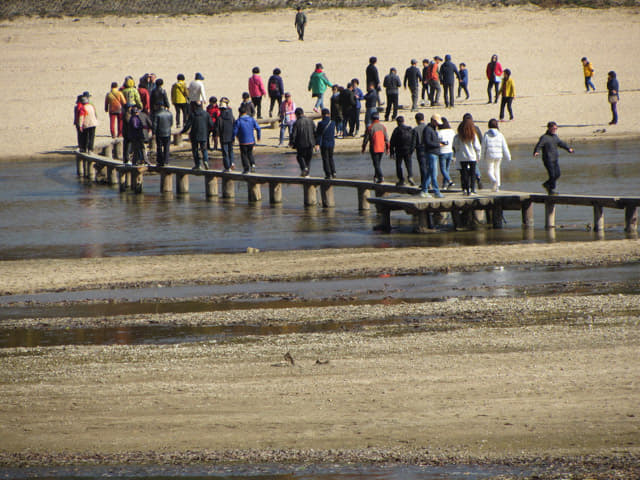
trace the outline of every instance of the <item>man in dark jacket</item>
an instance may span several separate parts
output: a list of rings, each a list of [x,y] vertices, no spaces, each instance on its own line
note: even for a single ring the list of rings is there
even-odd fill
[[[420,195],[423,197],[430,197],[428,191],[430,183],[433,187],[434,195],[437,199],[443,197],[439,190],[437,179],[439,153],[441,145],[437,132],[438,126],[441,122],[441,116],[435,113],[431,118],[430,122],[424,127],[423,134],[423,141],[426,158],[427,168],[427,175],[423,180],[421,186],[421,191]]]
[[[415,150],[418,164],[421,176],[421,185],[424,183],[428,173],[425,149],[423,141],[423,137],[425,125],[424,120],[424,115],[421,111],[415,114],[415,120],[417,125],[413,128],[412,151]]]
[[[373,84],[375,92],[378,96],[377,103],[378,105],[380,102],[379,97],[379,93],[381,89],[380,84],[380,80],[378,70],[376,65],[377,61],[376,57],[372,56],[369,60],[369,64],[366,69],[366,85]]]
[[[277,102],[278,107],[277,112],[279,114],[283,96],[284,96],[285,92],[283,82],[281,75],[281,71],[279,68],[275,68],[272,74],[267,83],[267,89],[270,100],[269,117],[272,117],[273,109]]]
[[[383,86],[386,88],[387,104],[385,115],[385,121],[389,121],[389,114],[392,113],[391,120],[395,120],[396,116],[397,116],[399,88],[402,86],[402,82],[400,78],[397,74],[397,70],[392,67],[389,74],[384,77]]]
[[[203,165],[205,170],[209,169],[208,159],[207,140],[210,131],[213,126],[213,122],[210,116],[202,107],[198,102],[191,102],[191,114],[185,123],[181,133],[189,132],[189,136],[192,147],[192,153],[194,161],[194,170],[200,169],[200,157],[199,153],[202,152]]]
[[[163,105],[157,105],[156,112],[153,118],[152,130],[156,140],[157,158],[157,166],[165,166],[169,164],[169,151],[171,136],[171,129],[173,125],[173,116],[167,106]]]
[[[397,116],[397,126],[392,133],[390,141],[390,156],[396,160],[396,171],[398,180],[397,185],[400,186],[406,185],[403,173],[402,164],[404,162],[407,172],[407,178],[410,185],[415,185],[413,178],[411,158],[412,154],[413,138],[413,130],[410,126],[405,125],[404,116]]]
[[[220,100],[220,115],[216,121],[215,126],[215,131],[220,140],[223,159],[223,164],[224,172],[228,172],[234,168],[233,155],[233,144],[234,142],[233,127],[235,120],[232,110],[229,106],[229,99],[223,96]]]
[[[543,163],[548,173],[549,179],[542,184],[549,195],[553,195],[557,194],[556,190],[556,182],[560,175],[560,170],[558,160],[558,147],[565,149],[570,153],[574,153],[574,149],[558,138],[556,133],[558,128],[556,122],[550,121],[547,125],[547,131],[542,135],[534,148],[533,156],[539,156],[539,151],[542,150],[542,157]]]
[[[322,119],[318,124],[316,128],[316,146],[320,148],[323,165],[323,169],[325,174],[325,179],[336,178],[335,166],[333,158],[333,154],[335,145],[335,124],[331,119],[331,114],[329,109],[322,109]]]
[[[155,81],[155,88],[151,91],[150,96],[151,107],[152,115],[159,111],[161,107],[168,107],[169,109],[170,105],[167,94],[163,86],[163,80],[160,78]]]
[[[451,55],[445,55],[445,60],[440,67],[440,80],[444,90],[444,94],[445,108],[454,107],[454,89],[455,79],[459,77],[458,69],[451,59]]]
[[[316,144],[315,129],[313,121],[308,117],[304,116],[304,112],[302,108],[296,108],[295,113],[296,117],[296,121],[293,126],[290,138],[290,146],[297,150],[297,158],[301,171],[301,176],[308,177],[310,170],[310,162],[312,157],[314,145]]]
[[[411,62],[411,66],[407,68],[405,72],[404,79],[404,87],[406,90],[407,86],[410,88],[412,104],[411,111],[417,111],[418,107],[418,93],[419,87],[422,82],[422,76],[419,69],[417,67],[417,60],[412,58]]]
[[[353,87],[351,83],[349,83],[346,88],[340,91],[339,101],[342,114],[343,124],[342,128],[338,128],[343,132],[343,136],[353,136],[353,126],[354,124],[353,117],[355,113],[356,103],[356,99],[353,91]],[[350,130],[347,125],[352,125]]]

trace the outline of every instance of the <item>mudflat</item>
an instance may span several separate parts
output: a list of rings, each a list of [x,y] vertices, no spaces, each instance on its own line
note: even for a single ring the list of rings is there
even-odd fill
[[[2,350],[0,380],[0,461],[6,465],[67,463],[320,461],[485,462],[527,464],[552,479],[560,471],[586,472],[598,479],[617,471],[626,478],[637,473],[640,438],[638,399],[640,297],[636,294],[523,296],[515,298],[447,299],[437,302],[286,308],[261,308],[185,314],[159,314],[88,318],[26,319],[5,323],[5,327],[30,325],[33,329],[120,326],[124,334],[133,325],[279,325],[288,327],[281,335],[248,335],[234,341],[215,340],[167,345],[133,345],[8,348]],[[347,276],[469,270],[502,265],[606,265],[638,263],[640,246],[636,240],[503,246],[277,252],[253,254],[2,262],[2,291],[20,292],[142,285],[152,282],[241,282],[260,279],[338,278]],[[341,328],[313,330],[310,326],[334,321]],[[293,364],[283,358],[289,351]]]

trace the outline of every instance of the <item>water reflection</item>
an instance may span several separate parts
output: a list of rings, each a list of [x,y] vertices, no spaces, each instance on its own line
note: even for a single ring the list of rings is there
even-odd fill
[[[235,182],[236,198],[205,197],[203,179],[192,179],[189,194],[159,193],[159,175],[145,177],[145,194],[120,193],[118,189],[79,180],[75,174],[75,163],[71,159],[35,160],[26,169],[23,164],[1,163],[0,168],[1,234],[0,259],[127,255],[178,253],[239,252],[251,246],[264,250],[342,247],[433,246],[448,244],[484,244],[527,241],[540,242],[603,239],[603,234],[590,235],[586,227],[594,221],[591,207],[556,206],[556,232],[544,232],[544,206],[534,206],[535,230],[521,234],[521,212],[504,211],[505,225],[502,230],[479,230],[475,232],[454,232],[449,228],[439,228],[437,234],[414,235],[412,218],[401,212],[393,213],[394,230],[388,234],[372,230],[378,222],[375,210],[357,211],[357,193],[351,188],[334,188],[335,208],[322,208],[321,204],[304,208],[302,187],[282,185],[283,204],[269,204],[268,191],[263,191],[263,200],[250,204],[245,182]],[[562,193],[582,193],[597,184],[597,193],[605,195],[638,195],[637,180],[640,176],[640,164],[637,160],[638,141],[610,141],[581,145],[577,154],[561,158],[562,174],[559,188]],[[503,168],[504,189],[540,192],[545,175],[540,161],[532,159],[530,146],[513,146],[513,162]],[[336,156],[339,176],[345,178],[369,178],[371,166],[368,156],[355,154]],[[279,152],[258,158],[260,172],[297,175],[295,156]],[[638,232],[624,233],[624,214],[623,210],[605,209],[606,239],[633,238]],[[383,169],[387,179],[394,179],[394,162],[384,162]],[[313,163],[312,174],[320,174],[321,166],[319,161]]]

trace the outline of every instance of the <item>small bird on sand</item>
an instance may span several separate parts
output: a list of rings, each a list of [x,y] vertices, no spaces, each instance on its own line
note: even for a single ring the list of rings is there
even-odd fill
[[[295,365],[294,359],[293,358],[290,353],[291,352],[288,352],[284,354],[284,359],[292,365]]]

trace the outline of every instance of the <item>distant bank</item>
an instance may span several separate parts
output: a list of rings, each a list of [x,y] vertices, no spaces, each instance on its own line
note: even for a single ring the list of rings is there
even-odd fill
[[[419,9],[430,9],[449,4],[455,5],[493,7],[530,4],[539,6],[543,8],[570,7],[606,8],[620,6],[640,6],[640,0],[464,0],[410,0],[397,2],[386,0],[321,0],[315,1],[275,0],[191,0],[187,3],[183,0],[129,0],[125,2],[118,0],[52,0],[45,2],[38,0],[3,0],[0,5],[0,19],[10,19],[24,16],[28,17],[101,16],[108,15],[131,16],[144,14],[167,15],[190,15],[194,14],[209,15],[235,11],[262,11],[289,8],[294,8],[299,5],[308,8],[341,8],[402,6]]]

